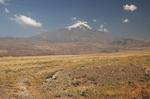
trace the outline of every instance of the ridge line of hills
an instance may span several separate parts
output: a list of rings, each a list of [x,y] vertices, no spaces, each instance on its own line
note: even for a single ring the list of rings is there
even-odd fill
[[[0,38],[0,56],[17,56],[36,55],[58,55],[63,54],[61,55],[68,54],[83,54],[90,53],[109,52],[116,52],[130,50],[149,50],[150,48],[150,42],[148,41],[134,39],[132,38],[115,35],[112,34],[108,32],[93,30],[95,29],[90,29],[84,26],[82,28],[81,26],[79,27],[73,28],[72,26],[72,29],[62,29],[57,31],[51,32],[47,32],[38,34],[34,36],[26,38],[22,38],[8,37]]]

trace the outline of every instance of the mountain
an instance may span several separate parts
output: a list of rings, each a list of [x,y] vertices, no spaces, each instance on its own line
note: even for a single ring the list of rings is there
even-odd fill
[[[70,26],[65,27],[67,28],[62,29],[52,32],[43,33],[33,36],[32,39],[34,38],[35,39],[45,40],[53,42],[95,42],[104,43],[109,41],[109,42],[116,38],[116,37],[119,38],[116,36],[115,36],[108,32],[100,31],[99,31],[95,29],[91,29],[93,28],[86,23],[88,22],[84,22],[78,21],[76,23]]]
[[[72,30],[64,29],[53,32],[42,33],[32,37],[32,38],[37,39],[46,40],[54,42],[94,42],[92,41],[100,42],[104,42],[110,40],[111,40],[115,37],[112,34],[108,33],[101,32],[94,30],[85,29],[79,28],[75,28],[77,29],[70,29]]]
[[[53,32],[49,32],[41,33],[31,37],[27,38],[12,38],[5,37],[7,38],[0,38],[0,56],[11,56],[38,55],[46,55],[75,54],[84,54],[88,53],[88,54],[92,53],[107,52],[114,52],[130,50],[149,50],[150,48],[150,42],[134,39],[132,38],[115,35],[107,31],[101,31],[94,29],[91,27],[85,22],[84,22],[79,21],[74,24],[63,29],[58,30]]]

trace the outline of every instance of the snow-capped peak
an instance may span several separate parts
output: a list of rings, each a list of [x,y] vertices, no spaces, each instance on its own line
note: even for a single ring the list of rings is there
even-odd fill
[[[76,21],[78,22],[74,22],[76,23],[70,26],[65,27],[69,30],[75,29],[76,28],[80,28],[85,29],[86,28],[90,30],[93,28],[89,25],[88,24],[87,22],[83,21]]]

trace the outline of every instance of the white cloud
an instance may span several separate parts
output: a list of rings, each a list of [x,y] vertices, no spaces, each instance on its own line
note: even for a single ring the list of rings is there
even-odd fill
[[[109,30],[102,24],[101,24],[99,29],[97,29],[98,31],[103,32],[109,32]]]
[[[104,27],[103,23],[102,25],[101,23],[100,28],[103,29]]]
[[[0,0],[0,4],[5,4],[5,0]]]
[[[131,5],[125,4],[127,5],[123,5],[123,9],[126,11],[131,11],[132,12],[138,9],[138,7],[137,6],[132,4]]]
[[[10,13],[10,12],[7,8],[3,9],[5,10],[5,13]]]
[[[23,26],[32,27],[38,28],[43,26],[42,25],[41,23],[36,21],[36,20],[32,18],[27,16],[21,15],[17,16],[19,15],[14,15],[14,18],[11,19],[14,20],[19,24]]]
[[[0,4],[4,5],[8,3],[5,3],[9,0],[0,0]]]
[[[123,20],[122,23],[129,23],[129,18],[128,20],[127,18]]]
[[[71,30],[75,28],[86,28],[90,30],[93,28],[89,25],[88,26],[88,22],[77,20],[79,21],[76,21],[73,25],[65,27],[69,30]]]
[[[103,30],[104,32],[108,32],[110,31],[106,28],[104,28]]]
[[[76,21],[77,19],[77,17],[72,17],[71,19],[72,21]]]
[[[93,22],[96,23],[98,21],[95,19],[93,19]]]

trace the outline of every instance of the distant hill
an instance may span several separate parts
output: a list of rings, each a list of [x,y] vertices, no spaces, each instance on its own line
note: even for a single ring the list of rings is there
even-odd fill
[[[115,52],[127,50],[149,50],[150,48],[150,42],[146,41],[138,40],[132,38],[117,36],[119,35],[114,35],[108,32],[100,31],[91,28],[87,25],[85,24],[74,24],[74,25],[52,32],[41,33],[37,35],[27,38],[0,38],[0,55],[3,56],[9,55],[9,56],[13,55],[11,56],[36,55],[49,55],[68,54],[84,54],[89,53],[108,52]]]
[[[37,39],[50,41],[55,42],[102,42],[100,43],[111,41],[116,37],[110,33],[100,32],[99,31],[86,29],[77,28],[75,29],[70,30],[64,29],[63,29],[53,32],[42,33],[32,37],[32,38]]]

